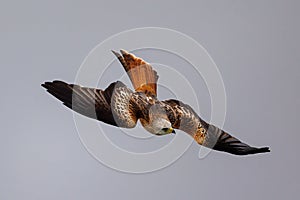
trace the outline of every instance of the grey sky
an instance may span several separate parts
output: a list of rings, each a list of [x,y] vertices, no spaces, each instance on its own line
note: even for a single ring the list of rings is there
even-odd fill
[[[1,1],[0,12],[0,65],[2,70],[0,82],[1,96],[0,159],[0,199],[18,200],[43,199],[180,199],[290,199],[297,197],[300,184],[298,146],[300,138],[298,131],[298,123],[300,107],[299,83],[300,77],[299,65],[300,5],[298,1],[219,1],[211,0],[190,2],[158,1],[139,3],[128,1],[106,3],[97,1]],[[240,157],[213,151],[203,160],[198,159],[199,146],[194,143],[182,157],[172,165],[162,170],[146,174],[136,175],[117,172],[99,163],[85,150],[78,137],[71,112],[43,90],[40,85],[43,81],[57,79],[73,82],[78,68],[89,51],[106,38],[121,31],[143,26],[156,26],[175,29],[192,37],[205,47],[219,68],[225,85],[227,97],[227,114],[224,129],[251,145],[260,146],[270,146],[272,152],[268,154]],[[207,89],[200,87],[199,92],[203,93],[203,102],[200,103],[201,115],[204,119],[209,119],[210,106]],[[112,139],[119,144],[134,149],[131,144],[135,144],[123,135],[119,137],[117,129],[109,127]],[[158,54],[150,55],[146,51],[139,54],[151,61],[156,59],[178,67],[178,62],[170,61]],[[170,139],[166,137],[159,141],[161,145]],[[143,145],[137,144],[138,150],[143,151]],[[116,77],[110,77],[113,82]]]

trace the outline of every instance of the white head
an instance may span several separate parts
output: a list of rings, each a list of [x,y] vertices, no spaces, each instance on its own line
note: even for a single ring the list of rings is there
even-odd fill
[[[172,133],[175,133],[174,129],[173,129],[171,124],[170,121],[167,120],[163,118],[154,118],[146,127],[145,125],[145,129],[152,133],[156,135],[164,135]]]
[[[149,110],[149,117],[148,121],[144,120],[145,119],[140,118],[140,120],[145,129],[151,133],[157,135],[164,135],[172,133],[175,133],[174,129],[172,128],[172,124],[171,124],[165,111],[163,107],[159,104],[153,104]]]

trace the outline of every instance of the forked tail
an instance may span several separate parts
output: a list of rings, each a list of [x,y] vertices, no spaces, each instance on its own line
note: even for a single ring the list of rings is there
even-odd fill
[[[156,71],[152,68],[150,64],[139,58],[130,53],[129,53],[124,50],[120,50],[121,54],[118,53],[114,51],[112,51],[117,57],[121,63],[128,75],[134,87],[135,91],[139,92],[143,92],[150,95],[157,96],[157,84],[158,76]]]

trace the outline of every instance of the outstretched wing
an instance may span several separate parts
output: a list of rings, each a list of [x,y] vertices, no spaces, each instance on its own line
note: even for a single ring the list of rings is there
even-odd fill
[[[270,151],[268,147],[258,148],[250,146],[242,142],[236,138],[230,135],[224,131],[214,126],[207,123],[198,116],[192,108],[188,105],[181,102],[177,100],[167,100],[161,102],[165,103],[165,108],[170,121],[172,124],[173,128],[179,129],[189,134],[196,140],[198,144],[211,148],[215,150],[227,152],[232,154],[241,155],[253,154],[266,152]]]
[[[117,57],[123,66],[129,77],[134,87],[135,91],[145,93],[146,95],[150,95],[157,96],[157,83],[158,77],[157,72],[153,69],[151,65],[140,58],[137,57],[132,54],[125,51],[126,50],[121,50],[121,54],[118,53],[114,51],[112,51]]]
[[[115,82],[110,84],[104,91],[99,89],[93,88],[82,87],[78,85],[68,84],[62,81],[56,81],[50,82],[45,82],[42,86],[47,89],[47,91],[58,99],[63,102],[64,105],[81,114],[86,116],[106,123],[112,125],[122,127],[130,128],[135,126],[137,120],[135,116],[135,111],[131,105],[130,100],[132,91],[125,86],[122,82]]]

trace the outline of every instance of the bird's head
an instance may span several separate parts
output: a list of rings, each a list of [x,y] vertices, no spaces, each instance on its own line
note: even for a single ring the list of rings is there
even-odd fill
[[[175,130],[173,129],[171,124],[170,121],[167,120],[162,118],[160,118],[153,120],[152,125],[152,126],[156,135],[164,135],[168,134],[173,133],[175,134]]]
[[[164,135],[172,133],[175,133],[175,131],[172,126],[171,122],[169,120],[165,110],[160,104],[153,104],[149,110],[149,118],[147,121],[142,118],[140,118],[140,120],[145,129],[151,133],[157,135]]]

